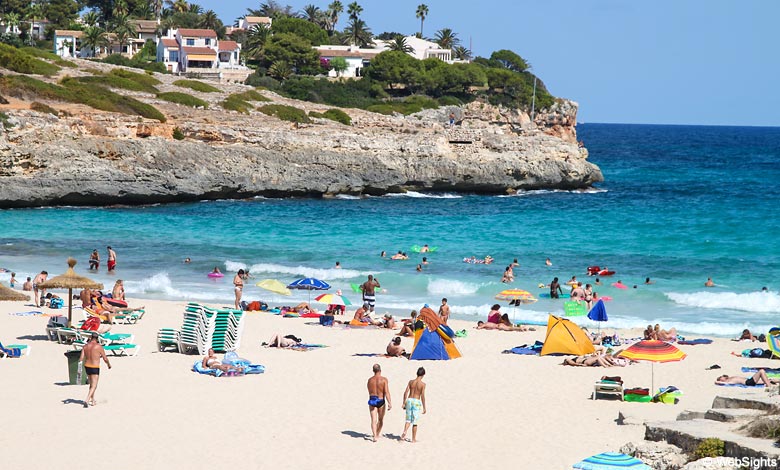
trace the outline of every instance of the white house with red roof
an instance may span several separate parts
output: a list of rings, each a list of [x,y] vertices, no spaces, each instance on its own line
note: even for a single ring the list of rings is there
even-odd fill
[[[382,52],[383,50],[358,48],[353,46],[331,45],[314,46],[320,56],[321,61],[327,67],[329,63],[333,58],[340,57],[345,59],[347,64],[347,69],[339,74],[331,68],[327,74],[331,77],[358,77],[362,76],[363,71],[368,65],[372,59]]]
[[[241,47],[237,42],[228,40],[219,41],[215,31],[207,29],[191,29],[181,28],[177,30],[170,30],[167,37],[159,38],[157,50],[157,61],[165,64],[167,69],[173,73],[220,73],[219,69],[249,70],[240,63],[240,55]]]
[[[255,26],[261,26],[266,28],[270,28],[272,24],[272,17],[248,16],[238,19],[238,29],[248,30],[247,31],[251,29]]]

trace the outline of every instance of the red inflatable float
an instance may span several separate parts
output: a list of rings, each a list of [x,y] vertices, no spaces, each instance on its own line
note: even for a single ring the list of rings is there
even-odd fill
[[[609,269],[605,267],[604,269],[598,266],[588,266],[587,269],[587,276],[610,276],[615,274],[615,271],[607,270]]]

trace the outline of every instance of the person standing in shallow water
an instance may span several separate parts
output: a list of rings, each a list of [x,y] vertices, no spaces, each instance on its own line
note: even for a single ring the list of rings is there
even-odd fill
[[[368,379],[367,387],[369,395],[368,403],[371,419],[372,439],[375,443],[380,435],[382,430],[384,417],[386,410],[389,411],[392,407],[388,381],[381,373],[381,368],[379,364],[373,364],[373,376]]]
[[[107,262],[107,266],[108,272],[113,272],[116,266],[117,257],[116,253],[112,248],[111,246],[107,246],[108,258]]]
[[[245,271],[242,269],[240,269],[235,276],[233,281],[234,285],[235,301],[235,309],[241,309],[240,303],[241,301],[244,282]]]

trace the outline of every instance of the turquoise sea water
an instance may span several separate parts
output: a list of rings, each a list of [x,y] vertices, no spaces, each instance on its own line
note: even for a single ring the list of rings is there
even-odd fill
[[[294,199],[258,199],[140,207],[23,209],[0,211],[0,266],[16,271],[19,280],[44,269],[55,275],[63,272],[69,254],[80,260],[76,270],[86,275],[88,254],[96,247],[104,260],[106,244],[114,246],[119,258],[116,274],[89,274],[110,288],[115,278],[124,278],[129,297],[199,300],[232,305],[231,272],[247,266],[256,280],[273,277],[287,283],[303,275],[324,279],[357,303],[360,296],[351,292],[350,283],[360,283],[372,272],[385,290],[378,298],[378,310],[403,314],[426,303],[436,306],[446,295],[457,317],[475,319],[484,317],[498,292],[507,287],[523,288],[537,294],[547,291],[536,287],[556,276],[564,281],[575,275],[586,283],[595,280],[584,275],[588,265],[607,266],[618,273],[594,290],[614,299],[606,304],[612,326],[639,326],[659,322],[688,333],[733,335],[745,327],[760,329],[780,324],[780,243],[777,204],[780,199],[780,128],[756,128],[586,124],[577,128],[594,162],[601,167],[606,181],[593,190],[572,192],[534,191],[507,197],[443,194],[316,200]],[[544,320],[548,312],[562,312],[561,301],[544,299],[511,311],[517,319]],[[263,299],[272,305],[291,304],[308,297],[305,291],[287,299],[250,285],[245,291],[245,300]],[[426,243],[438,248],[421,274],[414,270],[422,255],[411,253],[409,247]],[[516,281],[510,287],[499,282],[505,266],[517,257]],[[409,261],[392,261],[379,258],[380,252],[409,251]],[[463,257],[493,255],[493,265],[465,264]],[[229,274],[217,281],[205,276],[216,265]],[[710,275],[719,287],[705,289],[702,284]],[[625,291],[609,285],[619,279],[630,287]],[[545,257],[551,258],[553,267],[545,266]],[[643,285],[646,276],[656,283]],[[344,269],[333,268],[338,260]]]

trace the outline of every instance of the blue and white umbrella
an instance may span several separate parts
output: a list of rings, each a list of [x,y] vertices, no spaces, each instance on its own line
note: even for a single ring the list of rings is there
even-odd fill
[[[314,278],[302,278],[294,281],[286,287],[290,289],[305,290],[309,291],[309,303],[311,300],[311,290],[328,290],[331,286],[327,283],[318,279]]]
[[[651,470],[651,467],[645,464],[639,459],[620,453],[606,452],[585,459],[573,465],[573,469],[592,470],[615,470],[619,469],[640,470]]]

